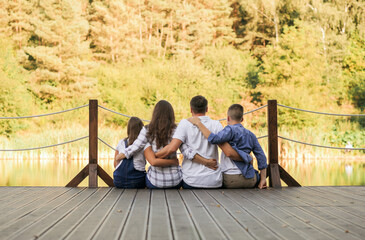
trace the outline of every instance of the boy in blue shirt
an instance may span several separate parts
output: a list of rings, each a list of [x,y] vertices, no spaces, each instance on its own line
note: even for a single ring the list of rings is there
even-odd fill
[[[248,187],[252,187],[256,186],[261,189],[266,187],[266,177],[267,159],[255,135],[250,131],[244,128],[241,123],[243,120],[243,107],[238,104],[234,104],[229,107],[227,114],[227,126],[221,131],[216,134],[211,133],[201,122],[198,117],[193,117],[188,119],[192,124],[196,125],[209,142],[213,144],[218,144],[228,142],[238,153],[242,157],[243,161],[235,161],[228,158],[226,159],[221,159],[221,165],[224,166],[227,171],[223,172],[223,178],[224,184],[227,188]],[[260,176],[250,163],[251,159],[248,154],[252,152],[254,153],[258,163],[258,167],[260,171]]]

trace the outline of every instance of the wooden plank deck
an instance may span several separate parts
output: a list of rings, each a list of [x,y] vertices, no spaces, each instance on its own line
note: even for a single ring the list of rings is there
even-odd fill
[[[29,187],[0,187],[0,239],[365,239],[365,185],[356,187],[311,187],[270,189],[234,190],[223,189],[215,190],[145,190],[106,188]]]

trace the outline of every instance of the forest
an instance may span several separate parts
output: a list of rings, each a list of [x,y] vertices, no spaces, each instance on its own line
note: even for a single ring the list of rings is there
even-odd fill
[[[189,100],[196,95],[204,95],[209,101],[209,115],[214,119],[226,118],[226,109],[233,103],[241,103],[247,111],[265,105],[269,99],[277,99],[278,103],[296,108],[331,113],[365,114],[365,2],[360,0],[123,0],[0,0],[0,116],[24,116],[53,112],[88,104],[89,99],[98,99],[99,104],[115,111],[149,120],[155,103],[162,99],[169,101],[174,107],[177,121],[190,116]],[[323,116],[279,108],[279,134],[301,141],[330,146],[344,147],[348,141],[355,147],[364,147],[365,137],[365,117],[351,117]],[[74,139],[88,134],[88,114],[85,108],[71,113],[38,119],[10,120],[0,120],[0,149],[35,147]],[[99,135],[113,146],[125,135],[128,119],[99,109]],[[304,146],[280,140],[281,156],[296,157],[306,154],[310,156],[337,156],[340,152]],[[258,136],[267,134],[265,111],[258,111],[245,117],[244,125]],[[76,154],[82,155],[87,149],[87,141],[50,150],[54,156]],[[353,150],[352,155],[365,153]]]

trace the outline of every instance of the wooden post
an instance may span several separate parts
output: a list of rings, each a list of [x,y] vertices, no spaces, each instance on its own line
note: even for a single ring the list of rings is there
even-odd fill
[[[98,101],[96,100],[89,100],[89,187],[98,187],[98,176],[97,172],[98,162]]]
[[[268,103],[268,147],[269,169],[270,174],[269,181],[269,186],[272,187],[281,187],[280,175],[278,161],[278,140],[277,117],[277,101],[275,100],[269,100]]]
[[[98,164],[98,100],[89,100],[89,164],[84,167],[65,187],[76,187],[89,175],[89,187],[98,187],[98,176],[102,177],[101,178],[109,187],[114,187],[113,180]]]

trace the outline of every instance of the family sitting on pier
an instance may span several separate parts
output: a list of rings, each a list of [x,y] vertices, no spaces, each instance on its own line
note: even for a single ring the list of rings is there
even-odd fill
[[[255,135],[242,126],[243,116],[243,107],[237,103],[230,106],[227,113],[227,125],[224,129],[219,121],[213,120],[206,116],[208,109],[208,101],[204,97],[199,95],[192,98],[190,102],[192,117],[188,119],[183,119],[176,127],[174,111],[172,105],[164,100],[159,101],[155,106],[150,124],[145,126],[139,118],[133,117],[129,120],[127,128],[127,137],[119,142],[116,149],[114,164],[116,168],[113,175],[114,179],[114,185],[119,188],[180,189],[211,188],[266,188],[266,174],[267,162],[266,157]],[[255,153],[260,173],[253,168],[251,152]],[[180,167],[176,152],[179,148],[184,157]],[[145,169],[146,159],[151,164],[146,173]],[[221,148],[222,152],[219,164],[218,149],[217,145]]]

